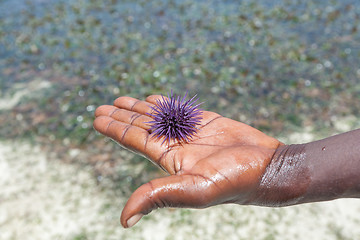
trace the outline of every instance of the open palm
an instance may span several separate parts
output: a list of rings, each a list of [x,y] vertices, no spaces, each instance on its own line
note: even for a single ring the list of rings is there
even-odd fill
[[[204,111],[198,133],[194,136],[191,142],[183,143],[170,142],[170,146],[161,139],[153,138],[150,131],[150,125],[145,123],[153,119],[146,114],[152,112],[151,108],[161,96],[153,95],[142,101],[128,97],[121,97],[115,100],[114,106],[106,105],[100,106],[95,113],[96,118],[94,122],[95,129],[101,133],[110,137],[126,148],[144,156],[169,173],[170,176],[153,180],[141,186],[132,194],[123,211],[121,218],[121,222],[124,227],[131,227],[144,215],[157,208],[166,207],[189,207],[202,208],[223,203],[232,203],[247,204],[251,202],[255,194],[260,180],[275,151],[282,144],[277,140],[245,124],[221,116],[213,112]]]

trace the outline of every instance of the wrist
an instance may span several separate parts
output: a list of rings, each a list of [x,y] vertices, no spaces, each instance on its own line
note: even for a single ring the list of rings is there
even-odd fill
[[[360,138],[360,129],[341,134],[317,141],[304,144],[288,145],[280,146],[275,152],[260,181],[255,199],[251,204],[269,206],[284,206],[302,203],[331,200],[338,198],[353,197],[360,198],[360,150],[359,146]]]
[[[310,185],[310,176],[309,168],[306,161],[306,144],[295,144],[291,145],[284,145],[277,148],[259,183],[258,189],[255,200],[250,204],[275,207],[292,205],[301,203],[304,201],[304,197]]]

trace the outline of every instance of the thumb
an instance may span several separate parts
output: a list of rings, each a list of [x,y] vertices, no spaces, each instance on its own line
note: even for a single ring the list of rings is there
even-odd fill
[[[143,216],[149,213],[154,209],[168,207],[186,207],[201,208],[209,206],[215,193],[211,181],[201,176],[185,175],[178,176],[177,174],[170,176],[153,180],[141,186],[131,195],[124,208],[120,220],[122,225],[126,228],[131,227],[137,223]]]

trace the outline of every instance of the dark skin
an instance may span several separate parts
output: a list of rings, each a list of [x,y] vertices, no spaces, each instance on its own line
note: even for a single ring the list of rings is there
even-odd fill
[[[166,207],[178,207],[201,208],[227,203],[233,203],[245,205],[282,206],[297,204],[306,202],[327,200],[339,197],[359,197],[359,177],[350,181],[351,177],[345,176],[356,176],[360,169],[359,158],[360,152],[350,153],[351,163],[347,168],[347,172],[338,174],[335,184],[338,192],[334,193],[334,187],[330,188],[326,181],[331,168],[338,164],[335,156],[329,168],[328,157],[318,156],[318,146],[310,144],[306,146],[299,145],[291,146],[285,145],[276,139],[269,136],[246,124],[223,117],[213,112],[203,111],[200,129],[191,142],[183,143],[171,142],[170,146],[161,139],[153,138],[149,130],[150,126],[146,122],[153,120],[146,114],[151,112],[151,108],[161,96],[153,95],[148,97],[143,101],[129,97],[121,97],[115,100],[113,106],[104,105],[97,108],[95,114],[94,128],[101,133],[113,139],[124,147],[146,157],[169,174],[169,176],[153,180],[139,187],[130,197],[123,210],[121,217],[121,224],[125,227],[132,227],[144,216],[154,209]],[[326,153],[330,156],[334,155],[331,150],[336,141],[328,139]],[[326,164],[325,170],[318,171],[319,166],[313,166],[314,158],[322,158],[326,160],[315,163],[321,166]],[[360,136],[360,130],[351,136],[359,142]],[[326,143],[320,143],[321,148]]]

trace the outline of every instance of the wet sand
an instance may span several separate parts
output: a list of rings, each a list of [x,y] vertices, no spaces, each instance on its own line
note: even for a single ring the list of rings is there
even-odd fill
[[[146,217],[135,227],[131,229],[123,229],[119,223],[119,218],[123,205],[126,200],[124,196],[111,192],[111,188],[101,188],[96,182],[91,168],[72,164],[68,164],[41,151],[39,146],[23,142],[2,141],[0,145],[0,200],[0,238],[5,240],[16,239],[72,239],[198,239],[325,239],[360,239],[360,200],[354,199],[346,199],[281,208],[246,207],[234,205],[218,206],[203,210],[173,209],[162,209],[152,213]],[[298,134],[294,135],[299,141],[299,136],[311,138],[311,135]]]

